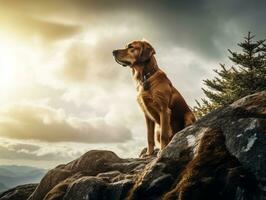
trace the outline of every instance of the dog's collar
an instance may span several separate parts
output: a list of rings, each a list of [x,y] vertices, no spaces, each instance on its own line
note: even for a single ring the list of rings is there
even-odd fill
[[[146,71],[148,70],[144,69],[144,72],[141,77],[141,82],[143,86],[143,88],[145,91],[149,90],[150,86],[150,85],[148,81],[148,80],[156,71],[153,67],[152,70]]]

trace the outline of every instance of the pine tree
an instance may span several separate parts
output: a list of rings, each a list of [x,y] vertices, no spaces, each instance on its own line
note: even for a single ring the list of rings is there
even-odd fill
[[[207,98],[201,99],[201,103],[196,100],[197,106],[194,107],[194,112],[196,113],[197,117],[201,117],[213,110],[222,106],[227,105],[245,96],[259,91],[266,90],[266,47],[265,40],[253,41],[255,36],[252,36],[250,31],[247,36],[248,37],[244,37],[244,41],[238,44],[239,47],[241,47],[242,51],[241,53],[234,52],[229,49],[230,54],[229,59],[235,64],[228,69],[224,64],[220,64],[221,69],[213,71],[219,76],[209,79],[204,80],[204,85],[207,86],[207,89],[203,88],[202,89]]]

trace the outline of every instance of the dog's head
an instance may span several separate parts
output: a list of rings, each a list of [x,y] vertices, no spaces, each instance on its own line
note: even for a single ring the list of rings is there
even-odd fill
[[[139,64],[144,63],[150,59],[155,53],[155,51],[153,47],[146,41],[134,41],[130,43],[126,45],[127,46],[123,49],[114,50],[113,53],[113,55],[116,61],[117,62],[121,65],[125,67],[128,66],[132,66],[135,64]]]

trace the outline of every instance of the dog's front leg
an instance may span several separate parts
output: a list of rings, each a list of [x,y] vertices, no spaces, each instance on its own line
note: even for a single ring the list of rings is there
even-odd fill
[[[171,110],[167,107],[166,107],[162,109],[160,113],[160,121],[161,131],[160,144],[160,148],[161,150],[165,148],[165,147],[169,142],[169,138],[170,124],[170,120]]]
[[[148,116],[145,115],[145,117],[147,128],[147,137],[148,145],[146,154],[148,155],[152,155],[154,150],[155,143],[154,132],[155,126],[155,122],[151,120]]]

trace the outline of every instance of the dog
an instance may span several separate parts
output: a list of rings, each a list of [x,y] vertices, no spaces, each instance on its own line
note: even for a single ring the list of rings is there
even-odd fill
[[[137,100],[144,114],[147,128],[147,139],[148,143],[147,152],[142,156],[144,157],[152,155],[154,151],[155,143],[155,131],[156,133],[158,142],[160,143],[160,150],[164,149],[171,140],[175,133],[192,124],[196,121],[195,116],[181,95],[173,85],[166,75],[158,66],[155,57],[155,49],[146,41],[133,41],[126,45],[125,49],[117,49],[112,52],[115,60],[119,64],[125,67],[129,66],[132,71],[132,76],[136,83],[137,95]],[[159,126],[159,131],[156,131],[156,125]]]

